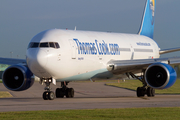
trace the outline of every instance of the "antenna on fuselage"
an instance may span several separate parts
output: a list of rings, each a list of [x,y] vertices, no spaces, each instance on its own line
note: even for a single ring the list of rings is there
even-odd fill
[[[74,30],[76,31],[76,25]]]

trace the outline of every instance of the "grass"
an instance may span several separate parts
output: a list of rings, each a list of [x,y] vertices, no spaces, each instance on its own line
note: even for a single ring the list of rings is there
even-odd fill
[[[118,83],[107,83],[106,85],[118,87],[125,88],[130,90],[134,90],[134,91],[138,88],[136,87],[141,87],[142,85],[142,83],[140,81],[136,80],[126,80],[125,82],[121,81]],[[171,87],[167,89],[160,90],[156,90],[156,94],[180,94],[180,80],[178,79],[175,84]]]
[[[12,96],[9,92],[5,91],[0,91],[0,98],[5,98],[12,97]],[[0,83],[2,83],[2,80],[0,78]]]
[[[3,120],[37,120],[41,119],[46,120],[52,119],[53,120],[150,120],[154,119],[159,120],[170,120],[168,119],[179,120],[180,118],[180,108],[178,107],[174,107],[172,108],[135,108],[115,109],[102,109],[82,110],[69,110],[49,111],[35,111],[15,112],[1,112],[0,115],[0,119]]]
[[[5,91],[0,91],[0,98],[5,98],[12,97],[12,96],[9,92]]]

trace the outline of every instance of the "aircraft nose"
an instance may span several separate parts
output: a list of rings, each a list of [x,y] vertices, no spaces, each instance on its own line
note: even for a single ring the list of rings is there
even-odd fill
[[[46,52],[42,50],[41,50],[37,52],[36,59],[35,60],[40,67],[45,67],[47,63],[48,58],[47,57],[47,52]]]
[[[31,71],[42,72],[43,72],[44,69],[47,64],[48,60],[48,55],[46,51],[38,49],[34,50],[30,49],[32,50],[28,50],[27,53],[27,61],[28,67],[29,67]]]

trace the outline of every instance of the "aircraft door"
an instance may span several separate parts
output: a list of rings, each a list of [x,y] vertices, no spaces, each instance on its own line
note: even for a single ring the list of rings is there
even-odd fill
[[[132,52],[131,56],[131,60],[135,59],[134,58],[134,49],[132,45],[130,43],[131,54]]]
[[[71,39],[69,39],[69,41],[71,49],[71,55],[72,59],[76,59],[76,54],[77,48],[75,44],[75,41]]]

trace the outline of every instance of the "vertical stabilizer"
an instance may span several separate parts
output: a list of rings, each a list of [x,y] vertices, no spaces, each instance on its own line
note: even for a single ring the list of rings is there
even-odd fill
[[[141,35],[143,35],[149,37],[153,39],[154,29],[154,24],[155,14],[156,0],[147,0],[146,2],[146,6],[145,8],[143,17],[140,29],[138,34]]]

